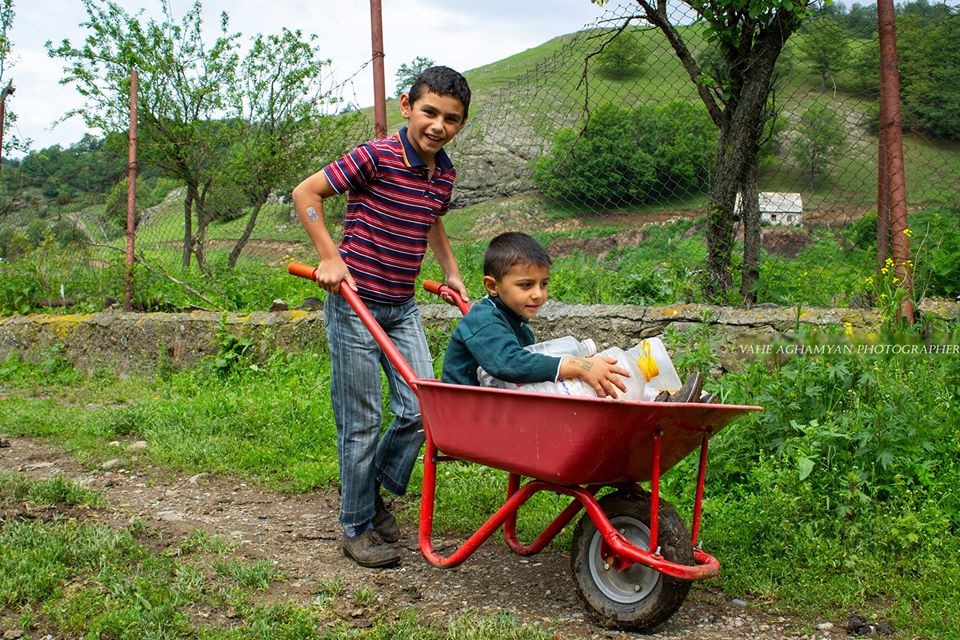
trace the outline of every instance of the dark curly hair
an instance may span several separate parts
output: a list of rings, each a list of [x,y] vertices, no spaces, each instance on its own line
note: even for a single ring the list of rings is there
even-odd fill
[[[448,67],[442,66],[433,66],[422,71],[412,84],[408,94],[410,105],[414,104],[427,90],[438,95],[450,95],[459,99],[464,107],[464,118],[466,118],[471,98],[471,91],[465,78],[458,72]]]

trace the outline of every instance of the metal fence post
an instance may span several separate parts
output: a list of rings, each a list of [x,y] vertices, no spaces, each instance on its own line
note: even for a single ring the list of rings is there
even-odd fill
[[[375,137],[379,139],[387,137],[387,124],[385,98],[384,59],[385,55],[383,47],[382,12],[380,0],[370,0],[373,73],[374,103],[375,131]]]
[[[894,273],[906,292],[899,314],[909,323],[913,323],[912,279],[910,265],[905,176],[902,136],[902,120],[899,97],[900,83],[897,62],[895,14],[892,0],[878,0],[877,7],[881,67],[880,96],[880,119],[881,143],[885,149],[878,155],[886,161],[885,165],[878,166],[878,173],[886,175],[886,187],[885,191],[886,207],[878,201],[878,231],[880,227],[881,209],[889,210],[894,266]]]
[[[127,311],[131,310],[133,290],[133,271],[135,240],[136,184],[137,168],[136,164],[137,156],[136,142],[137,134],[137,113],[138,71],[133,69],[130,76],[130,95],[129,102],[130,106],[129,127],[128,170],[127,215],[126,224],[126,268],[124,302],[124,307]]]

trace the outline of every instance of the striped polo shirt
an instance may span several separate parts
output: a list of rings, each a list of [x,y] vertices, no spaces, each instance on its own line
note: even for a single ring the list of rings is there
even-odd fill
[[[334,190],[340,194],[347,192],[347,209],[343,225],[344,237],[338,249],[357,285],[360,297],[381,303],[398,304],[413,298],[415,284],[427,246],[427,236],[434,222],[448,211],[456,171],[443,148],[436,154],[436,169],[432,178],[428,179],[428,169],[406,138],[406,127],[391,137],[367,142],[325,167],[323,171]]]

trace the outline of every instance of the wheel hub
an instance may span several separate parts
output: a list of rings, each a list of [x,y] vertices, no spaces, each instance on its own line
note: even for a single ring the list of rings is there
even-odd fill
[[[598,588],[609,598],[617,603],[630,604],[643,600],[654,590],[661,578],[661,574],[639,563],[634,562],[624,569],[625,563],[615,556],[611,557],[610,550],[598,531],[591,540],[588,557],[591,575]],[[611,519],[611,523],[632,545],[646,549],[649,545],[649,528],[642,522],[629,516],[619,516]]]

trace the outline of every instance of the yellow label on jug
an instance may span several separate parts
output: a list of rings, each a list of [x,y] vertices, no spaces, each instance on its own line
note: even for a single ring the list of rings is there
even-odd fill
[[[648,340],[643,340],[641,344],[642,355],[637,360],[638,367],[643,373],[648,382],[659,374],[659,368],[651,353],[651,348]]]

